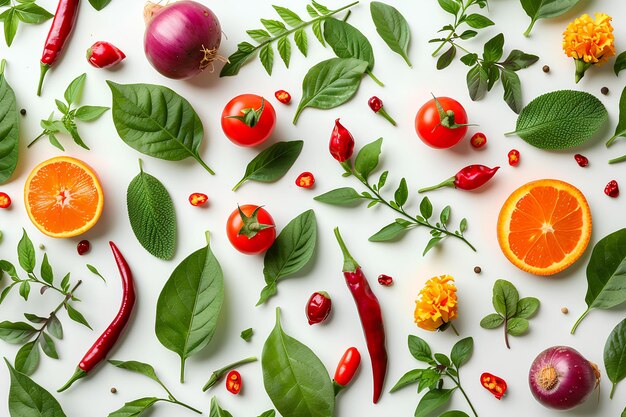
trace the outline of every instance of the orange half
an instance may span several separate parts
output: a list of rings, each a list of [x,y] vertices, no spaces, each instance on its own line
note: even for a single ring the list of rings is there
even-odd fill
[[[583,194],[574,186],[559,180],[546,179],[528,183],[513,192],[504,204],[500,212],[497,228],[499,244],[505,256],[517,267],[527,272],[537,275],[553,275],[572,265],[584,252],[589,242],[592,228],[592,219],[589,206]]]
[[[41,232],[49,236],[57,238],[66,238],[76,236],[85,232],[95,225],[101,215],[104,201],[102,188],[95,172],[83,162],[77,159],[63,156],[53,158],[43,162],[33,169],[26,181],[24,193],[25,206],[30,219]]]

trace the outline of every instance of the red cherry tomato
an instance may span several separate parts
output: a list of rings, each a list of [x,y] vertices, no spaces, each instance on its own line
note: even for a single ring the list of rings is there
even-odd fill
[[[222,114],[221,122],[222,128],[226,136],[234,143],[238,145],[247,147],[259,145],[268,139],[273,132],[276,122],[276,113],[271,103],[260,96],[252,94],[243,94],[232,99],[225,107]]]
[[[245,254],[258,254],[263,253],[269,249],[275,241],[276,237],[275,223],[271,215],[264,209],[255,205],[243,205],[231,213],[226,225],[228,238],[235,249]]]
[[[236,395],[241,391],[242,385],[242,379],[240,373],[234,370],[228,373],[226,380],[226,387],[229,392]]]
[[[441,125],[442,120],[438,111],[435,99],[431,99],[420,108],[415,119],[415,128],[418,135],[425,144],[434,148],[449,148],[457,144],[466,134],[468,129],[467,126],[461,126],[454,128],[449,128]],[[454,114],[452,124],[463,125],[468,123],[467,113],[461,104],[452,98],[446,97],[438,97],[437,99],[443,108],[444,112],[450,115]]]

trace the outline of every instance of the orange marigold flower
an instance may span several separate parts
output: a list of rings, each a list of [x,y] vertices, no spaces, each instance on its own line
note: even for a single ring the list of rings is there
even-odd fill
[[[457,301],[456,288],[454,284],[454,278],[448,275],[443,275],[439,277],[434,277],[427,281],[424,287],[420,292],[416,303],[416,307],[414,313],[415,322],[419,328],[431,331],[440,330],[445,330],[453,319],[457,318]]]
[[[592,65],[605,63],[610,57],[615,55],[614,37],[613,30],[611,23],[612,17],[602,13],[597,13],[594,21],[588,14],[584,14],[569,24],[563,34],[563,50],[567,56],[574,58],[576,65],[576,83],[583,77],[586,70]]]

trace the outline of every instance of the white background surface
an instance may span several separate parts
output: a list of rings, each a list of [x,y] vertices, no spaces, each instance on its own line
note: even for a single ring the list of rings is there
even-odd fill
[[[618,51],[626,48],[626,10],[620,0],[586,1],[565,17],[537,22],[531,38],[521,36],[529,21],[518,1],[492,1],[488,15],[497,24],[463,45],[478,52],[487,39],[503,30],[506,36],[505,55],[514,47],[542,57],[532,68],[520,71],[526,103],[539,94],[555,89],[578,88],[599,96],[610,112],[610,123],[596,140],[581,150],[547,152],[534,149],[516,137],[505,138],[502,133],[513,130],[516,117],[503,102],[500,82],[482,102],[470,102],[465,84],[466,67],[457,60],[451,67],[438,73],[428,40],[451,18],[432,0],[409,2],[390,0],[409,19],[413,38],[410,55],[415,67],[410,70],[401,58],[389,50],[376,33],[365,1],[355,7],[349,21],[370,37],[376,56],[375,74],[387,85],[382,89],[366,77],[352,102],[330,111],[304,110],[297,128],[290,123],[300,96],[301,80],[310,66],[333,55],[309,34],[310,57],[304,59],[294,47],[291,68],[286,70],[277,55],[272,78],[266,75],[257,59],[243,67],[239,76],[219,79],[217,70],[183,83],[163,78],[150,67],[143,54],[143,1],[115,0],[100,14],[83,1],[76,30],[59,64],[48,74],[42,98],[35,97],[41,50],[50,22],[39,26],[21,26],[11,50],[1,43],[0,55],[9,61],[5,73],[28,117],[23,118],[19,167],[11,182],[0,187],[14,198],[12,209],[0,211],[1,256],[17,263],[15,248],[24,226],[37,246],[43,242],[57,277],[69,272],[85,281],[79,291],[80,309],[94,328],[93,333],[62,315],[66,337],[57,346],[61,360],[44,359],[33,378],[52,392],[66,381],[85,352],[118,311],[120,296],[119,276],[107,243],[115,240],[134,272],[139,297],[131,324],[109,358],[146,361],[154,364],[159,375],[178,398],[208,413],[210,396],[217,395],[221,405],[235,416],[255,416],[272,406],[263,388],[259,362],[241,368],[245,386],[242,396],[231,396],[220,383],[208,394],[200,390],[212,371],[231,361],[259,353],[274,322],[274,307],[282,306],[284,330],[312,348],[333,374],[338,359],[349,345],[357,346],[365,359],[355,383],[338,399],[336,416],[411,416],[419,399],[413,387],[383,397],[377,406],[372,405],[371,367],[355,306],[341,274],[342,258],[331,229],[338,224],[355,258],[360,262],[383,307],[390,360],[385,392],[407,371],[422,365],[410,356],[405,342],[409,333],[425,338],[435,350],[447,353],[458,339],[452,332],[430,333],[417,329],[413,322],[414,298],[430,276],[451,273],[457,280],[460,316],[455,325],[463,336],[474,336],[475,354],[461,372],[462,381],[480,416],[557,416],[534,401],[527,387],[527,372],[534,357],[545,348],[559,344],[572,346],[603,369],[599,405],[595,396],[582,407],[560,415],[618,417],[626,404],[626,382],[619,385],[612,402],[602,360],[603,345],[611,329],[624,317],[625,307],[591,313],[572,337],[568,331],[585,306],[586,279],[584,269],[594,242],[624,226],[624,196],[610,200],[602,191],[611,178],[620,181],[626,193],[626,178],[623,165],[608,166],[606,160],[626,153],[624,140],[607,151],[602,144],[614,129],[624,76],[615,78],[610,65],[590,69],[578,87],[573,83],[574,63],[561,52],[561,33],[568,21],[585,12],[603,11],[614,16]],[[39,133],[39,120],[47,117],[69,82],[83,71],[89,74],[82,104],[111,106],[110,93],[104,81],[157,83],[169,86],[189,100],[202,118],[206,132],[200,155],[218,174],[212,177],[193,161],[167,162],[141,155],[119,140],[109,114],[93,124],[78,125],[91,151],[82,150],[64,136],[67,154],[83,159],[99,173],[107,200],[99,224],[79,239],[55,240],[41,235],[27,218],[21,199],[23,184],[33,166],[60,153],[44,140],[27,151],[25,145]],[[416,188],[441,181],[470,163],[503,166],[493,181],[477,193],[447,189],[430,194],[437,211],[451,203],[455,224],[465,215],[469,220],[468,238],[479,250],[475,254],[459,241],[450,240],[424,258],[420,255],[429,237],[427,230],[414,230],[398,243],[370,244],[366,238],[396,217],[386,207],[349,209],[315,203],[312,197],[339,186],[358,186],[356,180],[341,178],[341,169],[326,151],[330,132],[337,116],[351,130],[359,147],[381,136],[385,138],[381,166],[390,170],[390,192],[405,175],[412,193],[410,211],[416,211]],[[576,184],[588,198],[594,218],[592,242],[584,257],[566,272],[550,278],[535,277],[519,271],[504,258],[496,241],[495,224],[501,204],[516,187],[539,178],[557,178]],[[205,350],[188,360],[186,384],[178,384],[179,358],[159,344],[154,333],[155,305],[160,290],[174,267],[193,251],[203,246],[205,229],[212,230],[212,247],[224,269],[227,295],[216,336]],[[262,307],[254,307],[263,284],[262,256],[245,256],[232,249],[224,233],[225,221],[238,202],[262,204],[273,214],[279,231],[293,216],[314,207],[319,225],[318,250],[310,266],[293,278],[280,283],[278,296]],[[258,149],[238,148],[225,138],[218,123],[223,106],[234,95],[251,92],[266,96],[275,106],[279,121],[271,141],[304,139],[305,148],[292,170],[276,184],[246,183],[236,194],[230,191]],[[161,179],[173,197],[178,220],[178,245],[175,258],[167,263],[151,257],[135,240],[126,217],[126,185],[138,172],[137,157],[143,157],[145,170]],[[126,402],[142,396],[162,395],[160,388],[146,378],[105,365],[58,397],[68,416],[105,416]],[[412,124],[415,113],[431,94],[454,96],[466,106],[470,119],[490,138],[486,150],[474,151],[467,140],[451,150],[431,150],[417,138]],[[513,281],[522,296],[536,296],[543,302],[527,336],[511,339],[512,350],[505,349],[502,330],[481,330],[479,320],[492,311],[491,288],[497,277]],[[260,26],[258,19],[275,17],[270,1],[204,1],[220,18],[225,36],[220,53],[230,55],[247,30]],[[20,320],[24,311],[45,315],[60,301],[51,291],[41,298],[34,290],[27,304],[14,292],[0,308],[0,320]],[[95,70],[85,62],[84,52],[95,40],[109,40],[125,51],[129,59],[116,71]],[[302,310],[314,290],[326,290],[333,296],[334,312],[327,324],[309,327]],[[509,395],[497,402],[477,381],[483,370],[504,377],[509,383]],[[366,100],[376,93],[399,124],[397,129],[369,110]],[[293,179],[304,170],[315,172],[317,182],[314,190],[298,189]],[[0,369],[0,415],[7,415],[8,371]],[[192,415],[189,411],[158,403],[153,417]],[[186,200],[191,192],[207,192],[210,202],[207,208],[192,208]],[[276,102],[272,94],[279,88],[290,91],[295,101],[288,107]],[[518,148],[523,160],[517,169],[507,166],[507,151]],[[92,241],[90,254],[79,258],[74,247],[83,237]],[[375,278],[383,272],[396,278],[393,288],[380,287]],[[106,285],[86,271],[85,263],[96,265],[109,281]],[[586,154],[591,162],[587,169],[579,168],[572,157],[577,151]],[[279,2],[304,16],[306,1]],[[256,329],[251,344],[240,340],[239,331],[249,327]],[[1,342],[0,353],[13,360],[17,348]],[[460,394],[454,396],[450,409],[469,410]],[[56,1],[40,0],[41,4],[53,12]],[[612,90],[606,98],[598,93],[604,84]],[[348,2],[326,1],[332,9]],[[473,273],[475,264],[484,268],[480,276]],[[549,64],[552,72],[544,74],[540,67]],[[568,316],[559,311],[564,305],[571,310]]]

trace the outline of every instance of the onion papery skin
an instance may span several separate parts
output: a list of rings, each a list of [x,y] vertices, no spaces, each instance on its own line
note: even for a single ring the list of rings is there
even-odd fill
[[[560,410],[568,410],[578,406],[587,400],[599,383],[599,372],[596,366],[584,358],[579,352],[572,348],[564,346],[555,346],[545,350],[538,355],[531,366],[529,373],[529,383],[530,389],[535,399],[545,407]]]
[[[148,20],[144,40],[144,49],[147,59],[157,71],[168,78],[177,79],[188,79],[200,73],[206,68],[211,66],[221,42],[222,31],[218,18],[210,9],[203,5],[193,1],[184,0],[161,7],[150,3],[146,7],[146,16]]]

